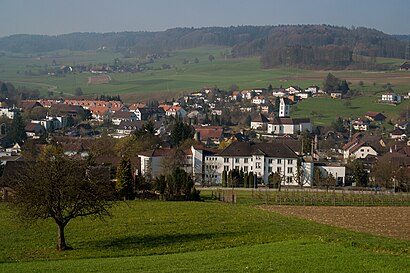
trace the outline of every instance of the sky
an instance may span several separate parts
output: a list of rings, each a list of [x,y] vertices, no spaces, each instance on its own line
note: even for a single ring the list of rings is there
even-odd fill
[[[348,27],[361,26],[377,29],[389,34],[410,34],[410,27],[408,23],[408,16],[410,9],[410,0],[404,0],[147,0],[22,0],[0,0],[0,37],[16,34],[38,34],[55,35],[76,32],[109,32],[132,31],[160,31],[176,27],[193,27],[255,25],[304,24],[325,24]]]

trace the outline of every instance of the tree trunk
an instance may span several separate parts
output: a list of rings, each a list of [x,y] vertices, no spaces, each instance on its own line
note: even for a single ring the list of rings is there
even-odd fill
[[[65,225],[63,224],[59,224],[58,222],[58,241],[57,250],[59,251],[63,251],[68,250],[68,248],[66,244],[65,239],[64,231]]]

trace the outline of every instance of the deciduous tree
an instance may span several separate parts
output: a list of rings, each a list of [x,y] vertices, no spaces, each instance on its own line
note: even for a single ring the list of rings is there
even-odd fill
[[[98,168],[88,166],[86,161],[71,159],[59,153],[43,155],[37,162],[22,162],[19,168],[14,168],[7,176],[7,183],[14,193],[11,201],[15,206],[18,211],[21,218],[27,221],[34,221],[40,219],[53,218],[58,228],[58,239],[57,248],[60,252],[71,248],[66,245],[65,234],[65,228],[72,219],[86,216],[101,217],[105,215],[109,215],[109,209],[112,205],[113,187],[109,178],[109,169],[100,167]]]

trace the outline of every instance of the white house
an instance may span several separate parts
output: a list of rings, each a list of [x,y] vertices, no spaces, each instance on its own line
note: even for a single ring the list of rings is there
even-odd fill
[[[306,94],[307,93],[311,93],[313,95],[318,93],[319,89],[319,87],[317,86],[309,86],[309,87],[305,89]]]
[[[264,96],[256,96],[252,99],[252,103],[255,104],[259,105],[261,104],[265,104],[265,100]]]
[[[141,161],[141,175],[149,175],[152,177],[156,177],[162,174],[165,174],[167,170],[166,159],[171,157],[175,157],[175,153],[180,152],[184,158],[184,162],[181,162],[181,166],[187,173],[192,173],[192,153],[190,148],[184,151],[179,150],[178,152],[173,149],[163,149],[157,148],[152,150],[147,151],[137,154]]]
[[[358,118],[352,122],[352,127],[357,131],[367,131],[369,129],[370,121],[366,118]]]
[[[258,114],[256,117],[251,120],[251,129],[258,130],[266,130],[267,126],[267,125],[269,122],[268,118],[264,115],[262,114]]]
[[[384,93],[386,94],[382,94],[382,102],[391,103],[393,103],[398,104],[402,102],[402,96],[394,93]]]
[[[321,174],[323,178],[327,177],[331,175],[335,178],[335,186],[343,186],[345,185],[346,167],[336,163],[320,162],[315,162],[314,164],[315,168],[319,169]]]
[[[351,159],[360,158],[365,158],[368,156],[377,156],[378,154],[375,148],[373,147],[365,141],[357,139],[354,139],[343,146],[343,155],[344,159],[346,159],[353,158]]]
[[[121,111],[117,111],[113,114],[112,115],[112,122],[114,125],[118,125],[123,121],[125,121],[132,122],[137,120],[137,117],[135,113],[133,112]]]
[[[269,133],[275,135],[288,135],[299,134],[304,131],[306,130],[310,132],[312,132],[312,125],[309,118],[283,118],[277,117],[267,124],[267,133]]]
[[[0,107],[0,116],[5,116],[10,119],[13,119],[15,115],[18,111],[19,110],[15,108],[5,107]]]

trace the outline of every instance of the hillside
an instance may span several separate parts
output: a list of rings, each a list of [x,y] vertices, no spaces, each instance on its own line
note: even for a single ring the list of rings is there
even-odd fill
[[[321,67],[345,67],[354,62],[361,62],[354,57],[361,56],[399,58],[404,58],[406,42],[395,37],[373,29],[363,28],[349,28],[324,25],[281,25],[277,26],[248,26],[226,27],[176,28],[158,32],[122,32],[100,33],[74,33],[54,36],[36,35],[16,35],[0,38],[0,51],[19,53],[36,53],[64,49],[77,51],[82,50],[95,50],[99,48],[105,48],[120,52],[125,56],[143,56],[149,54],[155,54],[210,45],[231,47],[230,57],[262,56],[262,66],[268,68],[282,65],[301,66],[311,65]]]

